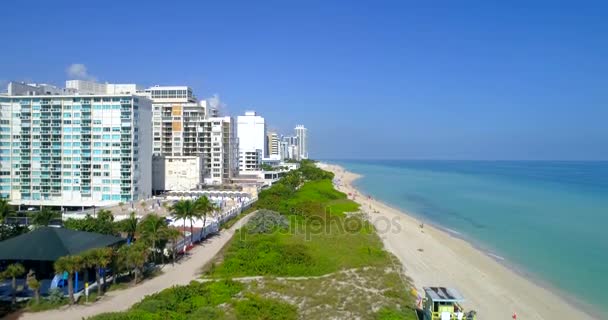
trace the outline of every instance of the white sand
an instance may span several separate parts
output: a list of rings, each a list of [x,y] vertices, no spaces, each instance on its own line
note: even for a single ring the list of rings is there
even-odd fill
[[[100,301],[86,305],[78,305],[49,311],[34,313],[25,313],[18,319],[37,320],[78,320],[105,312],[116,312],[126,310],[146,296],[158,292],[175,285],[185,285],[199,277],[199,270],[217,254],[221,249],[232,237],[235,231],[247,222],[251,215],[247,215],[229,229],[221,231],[219,235],[205,241],[190,251],[190,255],[174,266],[169,265],[164,268],[163,274],[127,289],[108,292]]]
[[[561,297],[514,272],[474,247],[466,241],[456,238],[443,231],[427,225],[420,229],[420,221],[405,213],[373,199],[369,199],[354,188],[351,183],[360,176],[335,165],[321,164],[319,166],[334,173],[341,183],[337,188],[343,192],[355,195],[355,200],[361,204],[362,209],[368,212],[387,248],[399,258],[406,270],[406,274],[413,279],[416,288],[421,291],[424,286],[439,286],[454,287],[464,295],[467,301],[464,305],[467,310],[478,310],[478,319],[485,320],[512,319],[513,312],[517,313],[517,319],[545,319],[549,320],[590,319],[594,318],[569,304]],[[387,221],[392,221],[391,230],[387,231]]]

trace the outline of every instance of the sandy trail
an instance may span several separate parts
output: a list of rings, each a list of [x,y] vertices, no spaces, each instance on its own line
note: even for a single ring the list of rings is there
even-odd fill
[[[190,251],[190,255],[174,266],[168,265],[163,269],[163,274],[128,289],[108,292],[101,300],[89,305],[80,305],[42,312],[36,313],[25,313],[18,319],[31,320],[79,320],[102,313],[124,311],[148,295],[158,292],[175,285],[185,285],[199,277],[199,271],[201,267],[211,260],[231,238],[236,230],[246,223],[251,216],[249,215],[237,222],[234,226],[229,229],[221,231],[220,234],[205,241]]]
[[[463,240],[454,237],[443,231],[428,225],[421,229],[419,221],[411,216],[380,202],[362,195],[352,184],[359,176],[335,165],[319,164],[322,168],[333,172],[340,183],[336,186],[340,191],[356,195],[354,200],[361,204],[361,208],[369,214],[387,248],[399,258],[406,270],[406,274],[412,278],[417,289],[421,291],[423,286],[441,286],[454,287],[464,295],[467,300],[464,308],[477,310],[479,319],[499,320],[512,318],[513,312],[517,313],[517,319],[543,319],[547,320],[568,319],[595,319],[570,304],[563,298],[514,272]]]

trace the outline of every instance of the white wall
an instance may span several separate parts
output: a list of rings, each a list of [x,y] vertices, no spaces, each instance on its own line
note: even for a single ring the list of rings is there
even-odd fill
[[[183,191],[196,189],[199,184],[202,183],[202,177],[203,161],[202,156],[182,156],[178,157],[165,157],[165,183],[164,190]]]

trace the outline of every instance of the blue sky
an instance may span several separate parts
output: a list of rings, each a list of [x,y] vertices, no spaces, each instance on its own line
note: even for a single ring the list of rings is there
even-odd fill
[[[311,155],[318,158],[536,159],[608,159],[608,4],[597,1],[348,1],[281,1],[42,1],[12,1],[2,6],[4,12],[0,21],[0,81],[22,80],[62,84],[67,77],[66,68],[73,63],[85,64],[89,75],[101,81],[192,86],[200,98],[218,94],[234,116],[252,108],[265,116],[271,127],[287,134],[300,122],[309,128]]]

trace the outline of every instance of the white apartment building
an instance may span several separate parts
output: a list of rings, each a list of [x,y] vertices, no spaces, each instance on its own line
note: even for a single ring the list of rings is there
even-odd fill
[[[77,207],[105,206],[123,202],[135,201],[149,197],[152,192],[151,169],[151,102],[146,98],[130,94],[88,94],[77,92],[75,88],[50,90],[52,86],[11,83],[8,90],[10,94],[0,95],[0,196],[9,199],[11,204],[18,205]]]
[[[280,140],[279,143],[279,155],[281,160],[284,160],[290,158],[289,155],[289,145],[286,141]]]
[[[308,154],[307,133],[307,129],[302,125],[297,125],[295,128],[295,133],[298,140],[297,143],[297,160],[306,159],[308,159]]]
[[[280,144],[279,135],[275,132],[270,132],[269,131],[267,140],[268,142],[269,154],[268,154],[271,158],[272,156],[279,157],[280,155]]]
[[[238,151],[239,167],[239,172],[242,173],[252,172],[261,170],[260,169],[262,158],[267,155],[266,140],[266,126],[264,117],[259,116],[253,111],[248,111],[242,116],[237,116],[237,127],[238,143],[239,147]]]
[[[236,133],[236,127],[234,121],[231,117],[226,116],[224,117],[214,117],[209,119],[204,122],[204,131],[209,133],[202,142],[206,145],[211,144],[211,153],[205,153],[205,162],[210,164],[210,175],[206,176],[204,180],[205,184],[210,184],[215,185],[225,183],[230,183],[233,178],[237,176],[239,168],[238,157],[238,139]]]

